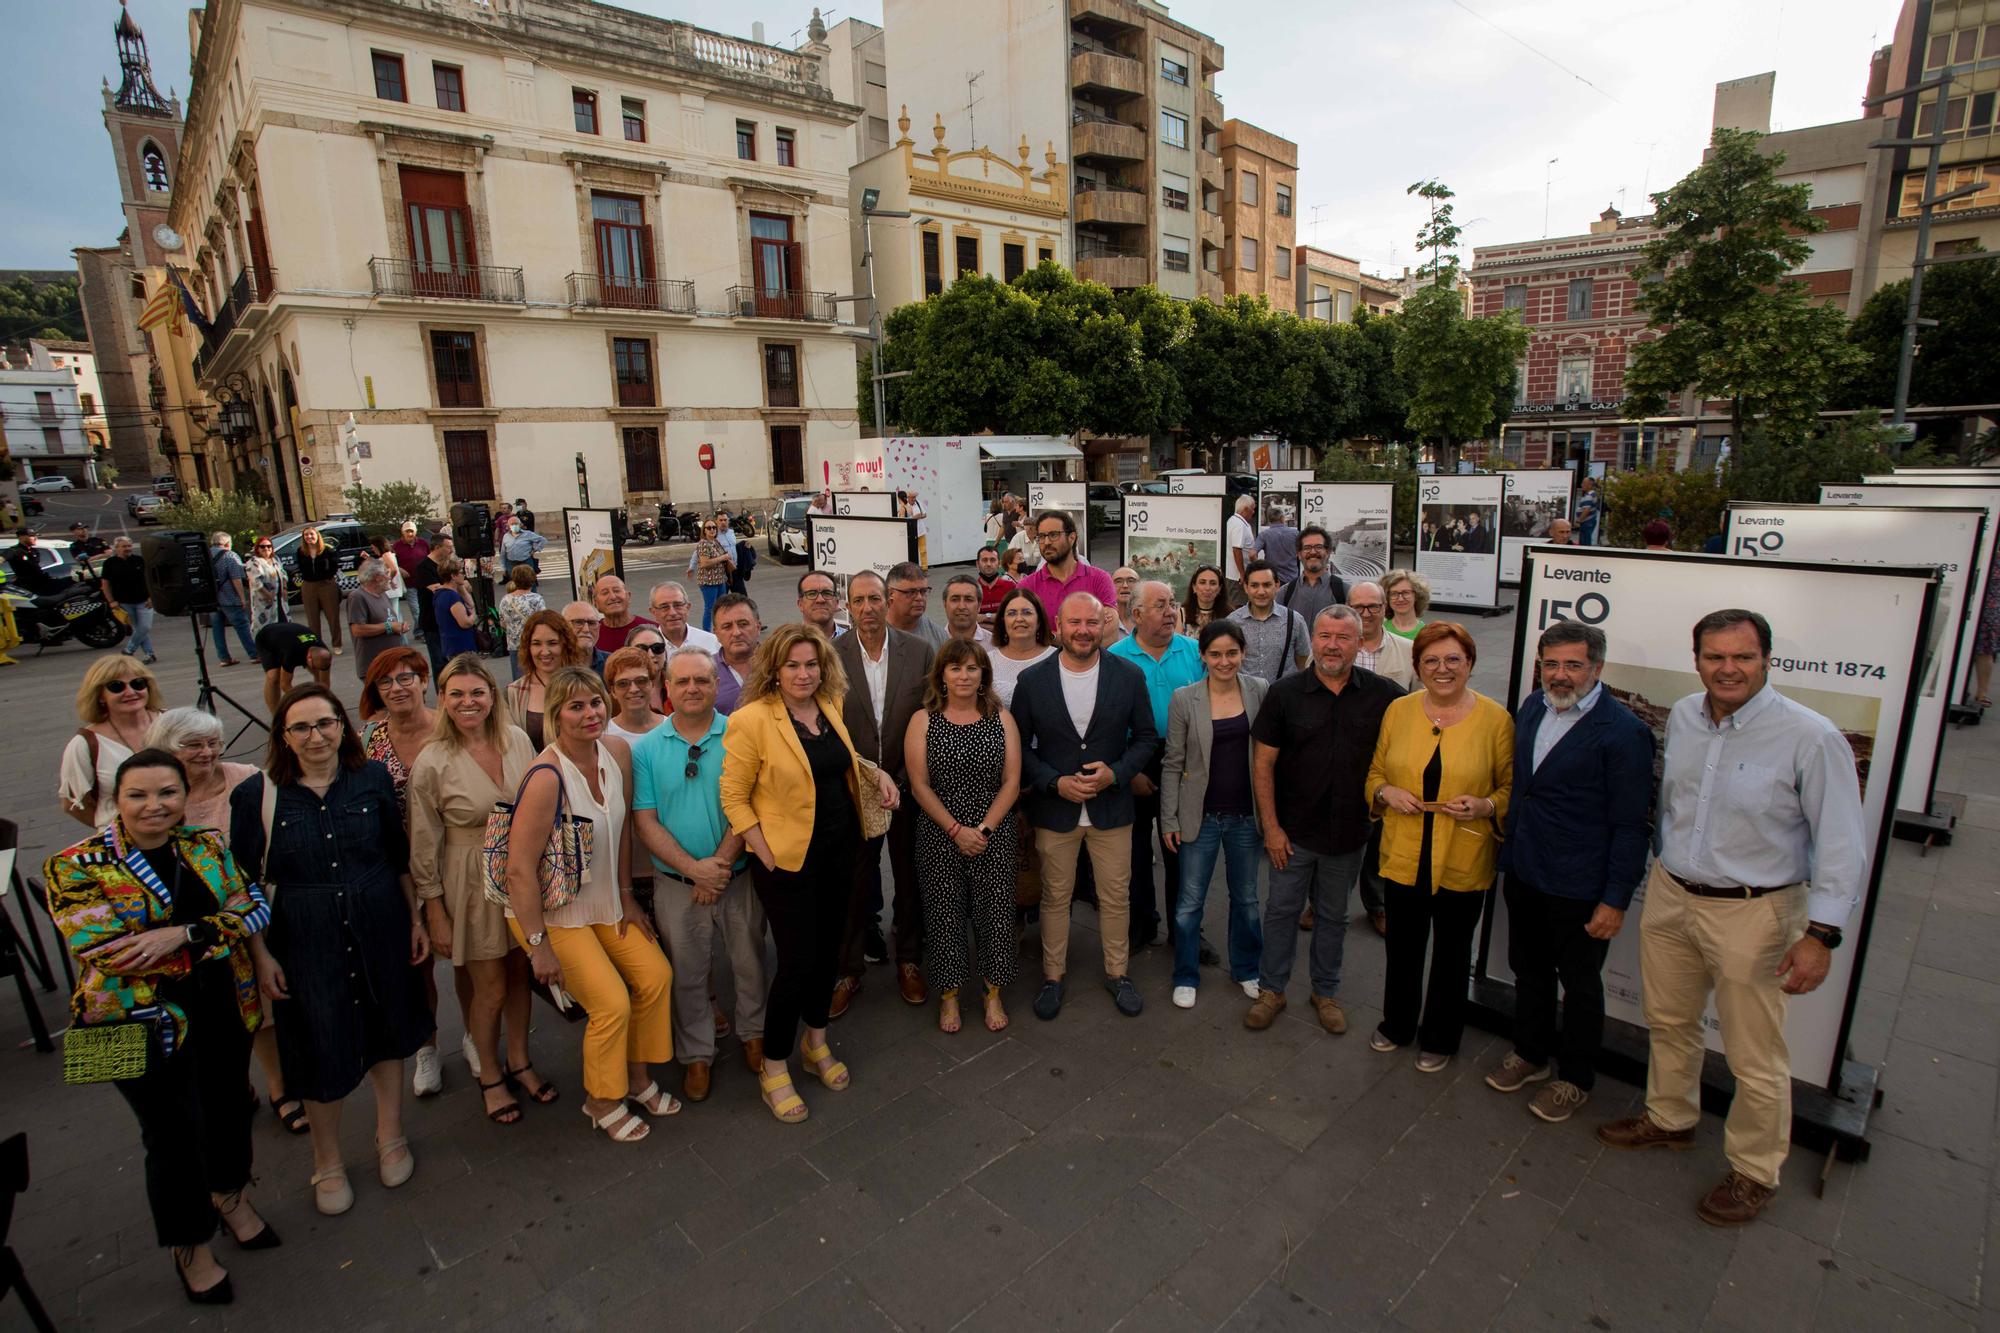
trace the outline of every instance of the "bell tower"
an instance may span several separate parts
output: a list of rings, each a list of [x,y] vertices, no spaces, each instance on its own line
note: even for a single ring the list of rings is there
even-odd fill
[[[120,197],[135,262],[141,268],[164,264],[166,252],[152,235],[167,219],[182,127],[182,108],[178,99],[162,97],[154,84],[145,36],[121,0],[120,15],[114,29],[121,79],[115,93],[106,79],[102,89],[104,122],[113,147]]]

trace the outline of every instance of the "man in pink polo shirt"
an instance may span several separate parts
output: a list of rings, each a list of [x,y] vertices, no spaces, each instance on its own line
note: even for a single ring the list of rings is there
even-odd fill
[[[1020,580],[1019,587],[1035,595],[1052,619],[1065,599],[1075,592],[1088,592],[1106,606],[1116,603],[1116,590],[1109,575],[1104,571],[1085,562],[1078,554],[1079,537],[1071,513],[1059,510],[1046,510],[1035,518],[1033,533],[1043,560],[1040,567]]]

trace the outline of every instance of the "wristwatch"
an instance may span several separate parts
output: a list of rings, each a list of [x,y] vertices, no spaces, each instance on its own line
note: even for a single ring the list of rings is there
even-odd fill
[[[1809,924],[1804,933],[1818,941],[1826,948],[1830,950],[1839,948],[1843,940],[1843,932],[1837,927]]]
[[[540,947],[548,938],[546,930],[535,932],[526,936],[527,945],[531,948]]]
[[[990,829],[982,824],[978,829],[979,833],[985,838],[989,840],[994,837],[994,832]]]

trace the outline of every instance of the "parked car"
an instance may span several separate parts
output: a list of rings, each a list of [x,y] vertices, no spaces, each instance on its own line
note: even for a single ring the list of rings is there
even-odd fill
[[[22,509],[24,516],[40,515],[46,513],[46,505],[39,497],[31,493],[22,495],[21,500]]]
[[[804,561],[808,559],[807,511],[815,496],[805,492],[781,497],[777,508],[766,518],[767,549],[782,565]]]
[[[160,512],[167,502],[166,498],[156,493],[138,493],[127,497],[126,508],[129,516],[140,524],[160,523]]]
[[[1257,479],[1255,473],[1226,473],[1226,494],[1233,499],[1238,496],[1247,495],[1254,497],[1258,494]],[[1155,479],[1161,483],[1158,490],[1150,490],[1145,493],[1163,494],[1168,492],[1165,479],[1175,476],[1191,476],[1211,475],[1198,468],[1177,468],[1164,470],[1157,474]],[[1132,485],[1142,485],[1146,483],[1126,483]]]
[[[366,532],[360,523],[349,519],[317,522],[309,525],[295,525],[276,534],[273,539],[273,554],[286,570],[291,603],[296,604],[302,601],[302,594],[297,584],[297,551],[299,541],[305,526],[316,527],[327,545],[336,549],[338,556],[337,586],[343,598],[359,585],[355,573],[367,553]]]
[[[77,489],[73,481],[66,476],[52,475],[33,479],[20,484],[19,489],[22,493],[70,492]]]
[[[178,479],[173,474],[159,474],[152,477],[152,493],[170,500],[178,500],[180,488]]]
[[[1118,486],[1111,483],[1090,483],[1087,490],[1088,522],[1093,533],[1114,531],[1122,521],[1123,496]]]

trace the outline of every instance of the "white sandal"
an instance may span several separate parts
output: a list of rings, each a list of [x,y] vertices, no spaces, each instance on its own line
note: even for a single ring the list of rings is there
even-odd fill
[[[629,1094],[625,1100],[635,1104],[648,1115],[656,1117],[673,1116],[681,1111],[682,1103],[659,1088],[656,1082],[649,1082],[647,1089],[635,1094]]]
[[[621,1103],[599,1119],[586,1106],[581,1109],[594,1127],[606,1133],[613,1141],[623,1143],[636,1142],[650,1134],[650,1127]]]

